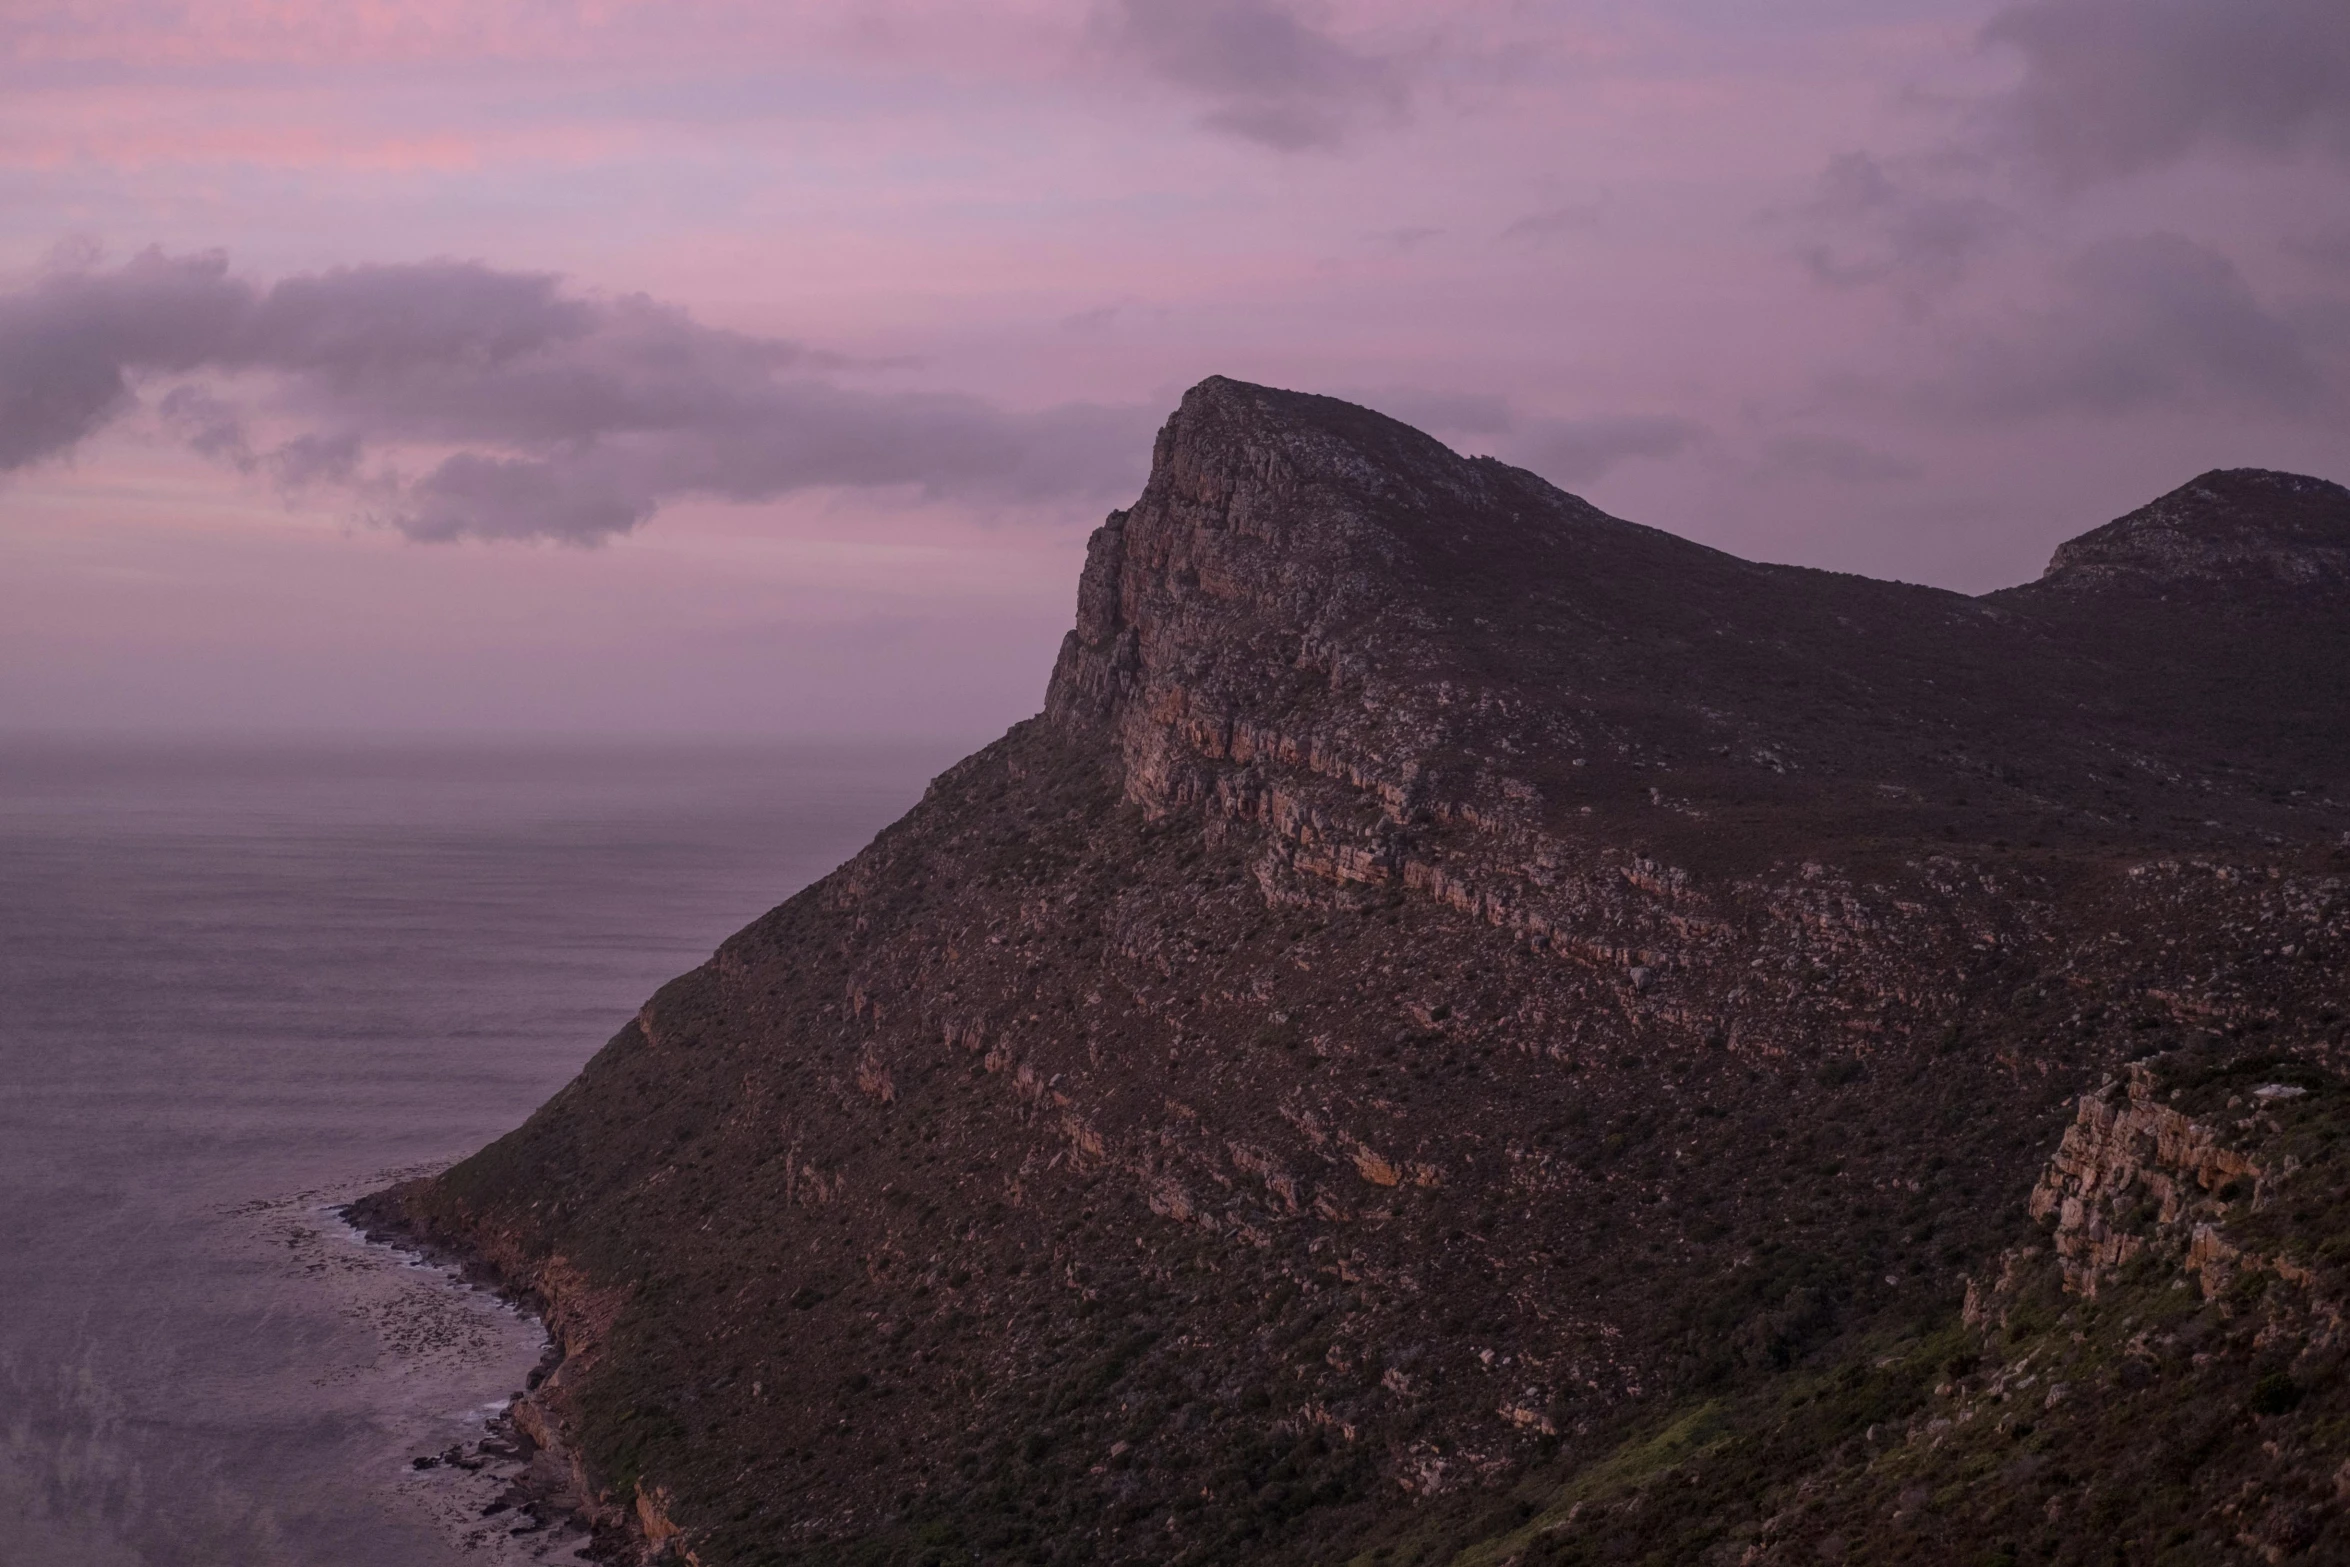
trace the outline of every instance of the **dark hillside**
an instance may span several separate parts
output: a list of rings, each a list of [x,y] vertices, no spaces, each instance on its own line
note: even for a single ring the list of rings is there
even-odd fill
[[[2094,1537],[2129,1560],[2317,1559],[2350,1543],[2316,1467],[2350,1398],[2333,1373],[2340,1290],[2321,1243],[2349,1229],[2329,1119],[2272,1130],[2228,1105],[2196,1124],[2260,1169],[2118,1207],[2110,1230],[2139,1240],[2112,1288],[2161,1294],[2210,1223],[2280,1280],[2242,1375],[2294,1379],[2290,1430],[2245,1414],[2224,1362],[2196,1472],[2290,1494],[2290,1527],[2200,1525],[2193,1483],[2148,1512],[1986,1511],[1964,1444],[1910,1439],[2033,1353],[2137,1355],[2075,1311],[2027,1208],[2079,1100],[2137,1061],[2199,1084],[2274,1078],[2332,1104],[2350,960],[2350,593],[2340,578],[2350,491],[2278,475],[2215,474],[2114,528],[2068,545],[2042,583],[1984,598],[1744,561],[1609,517],[1527,475],[1336,401],[1211,379],[1168,422],[1143,496],[1096,533],[1044,714],[953,769],[868,849],[669,985],[527,1125],[440,1178],[373,1199],[370,1215],[456,1246],[546,1303],[566,1356],[523,1411],[596,1508],[702,1563],[1422,1561],[1879,1559],[1937,1537],[2058,1558]],[[2083,1401],[2037,1430],[2137,1419],[2128,1401]]]

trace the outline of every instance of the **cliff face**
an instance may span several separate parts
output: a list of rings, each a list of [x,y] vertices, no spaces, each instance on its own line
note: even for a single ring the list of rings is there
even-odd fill
[[[546,1297],[568,1358],[532,1399],[540,1424],[569,1434],[586,1486],[698,1561],[1437,1559],[1648,1473],[1676,1410],[1759,1398],[1888,1335],[1948,1330],[2033,1207],[2053,1217],[2078,1290],[2134,1257],[2097,1195],[2185,1179],[2146,1106],[2067,1136],[2061,1186],[2030,1193],[2075,1097],[2132,1058],[2246,1042],[2325,1071],[2341,1047],[2350,857],[2350,597],[2293,572],[2151,594],[2079,591],[2090,565],[2144,548],[2066,546],[2044,582],[1986,599],[1743,561],[1607,516],[1531,477],[1342,403],[1217,380],[1193,389],[1161,435],[1145,493],[1095,535],[1044,714],[944,775],[904,821],[665,989],[529,1124],[446,1175],[375,1204]],[[2237,554],[2258,553],[2262,493],[2291,501],[2272,555],[2350,541],[2350,492],[2284,476],[2222,475]],[[1810,1460],[1790,1448],[1695,1533],[1689,1550],[1811,1548],[1748,1517]],[[1540,1537],[1553,1557],[1616,1536],[1560,1525]]]

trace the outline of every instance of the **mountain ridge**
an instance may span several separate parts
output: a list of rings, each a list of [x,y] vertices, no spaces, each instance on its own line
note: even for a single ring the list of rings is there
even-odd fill
[[[2350,601],[2320,572],[2279,602],[2243,497],[2278,485],[2225,479],[2222,557],[2258,570],[2187,574],[2201,598],[2081,589],[2140,570],[2145,526],[2057,556],[2043,582],[1984,597],[1745,561],[1633,523],[1353,405],[1213,378],[1161,430],[1144,493],[1095,533],[1043,713],[939,777],[913,813],[659,993],[530,1123],[450,1172],[363,1204],[369,1222],[457,1249],[544,1305],[563,1356],[518,1414],[579,1506],[695,1561],[1438,1561],[1515,1536],[1563,1561],[1635,1536],[1545,1523],[1655,1467],[1630,1460],[1706,1407],[1754,1490],[1685,1519],[1635,1499],[1687,1560],[1794,1560],[1825,1539],[1754,1512],[1841,1449],[1841,1425],[1780,1456],[1741,1420],[1855,1364],[1874,1407],[1914,1420],[1967,1333],[1962,1300],[2031,1273],[2027,1202],[2079,1099],[2136,1058],[2199,1094],[2250,1055],[2294,1063],[2316,1108],[2337,1092],[2350,857]],[[2350,494],[2290,481],[2286,541],[2350,534]],[[2288,1537],[2332,1541],[2335,1515],[2295,1468]],[[2146,511],[2175,539],[2205,477]]]

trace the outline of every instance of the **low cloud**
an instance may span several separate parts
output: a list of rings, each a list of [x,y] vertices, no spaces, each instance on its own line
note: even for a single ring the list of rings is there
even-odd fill
[[[1527,214],[1515,220],[1502,229],[1498,237],[1504,243],[1540,246],[1566,235],[1592,232],[1599,226],[1600,210],[1596,203],[1554,207]]]
[[[2305,160],[2319,188],[2332,187],[2350,153],[2350,5],[2341,0],[2021,0],[1995,14],[1980,39],[2021,62],[2014,86],[1968,105],[1950,138],[1900,157],[1850,153],[1829,163],[1810,203],[1771,215],[1803,226],[1798,256],[1815,281],[1835,289],[1879,289],[1943,323],[1925,366],[1908,373],[1909,405],[1932,416],[1998,421],[2060,413],[2115,417],[2143,410],[2197,410],[2249,416],[2303,416],[2332,402],[2330,333],[2339,303],[2323,299],[2264,302],[2213,238],[2126,232],[2082,245],[2078,223],[2110,223],[2119,194],[2093,198],[2087,187],[2212,153]],[[2325,234],[2309,234],[2284,250],[2311,273],[2333,270]],[[2023,286],[2037,287],[2039,306],[1991,303]],[[1843,389],[1886,396],[1888,382],[1853,376]]]
[[[2062,181],[2078,184],[2133,173],[2212,148],[2279,157],[2314,150],[2350,157],[2350,7],[2341,0],[2037,0],[2002,11],[1984,29],[1984,41],[2019,53],[2025,70],[2019,86],[1993,106],[1992,124],[2024,156]]]
[[[1446,392],[1407,386],[1388,386],[1342,392],[1343,396],[1438,437],[1489,436],[1512,429],[1516,416],[1507,398],[1495,394]]]
[[[1565,486],[1595,482],[1627,459],[1671,459],[1703,443],[1710,434],[1703,425],[1678,416],[1653,414],[1610,414],[1569,420],[1525,415],[1504,397],[1393,386],[1347,394],[1353,399],[1453,443],[1483,449]]]
[[[1210,104],[1202,124],[1281,151],[1333,148],[1364,125],[1399,120],[1409,105],[1410,85],[1404,60],[1351,47],[1328,31],[1305,5],[1277,0],[1104,0],[1097,14],[1097,29],[1113,49],[1153,76],[1204,99]]]
[[[715,329],[645,296],[581,297],[552,276],[453,262],[345,268],[259,286],[234,276],[221,255],[174,257],[152,250],[111,271],[85,265],[55,273],[0,301],[0,473],[68,453],[137,405],[143,384],[169,381],[154,411],[196,451],[297,491],[323,485],[347,491],[362,515],[421,539],[533,538],[589,544],[641,525],[669,500],[695,495],[752,503],[815,487],[856,487],[1001,504],[1111,495],[1138,483],[1152,419],[1141,409],[1075,405],[1022,414],[957,394],[858,391],[829,376],[836,362],[792,342]]]
[[[1414,225],[1377,231],[1366,236],[1366,240],[1373,248],[1392,255],[1408,255],[1445,232],[1441,228]]]
[[[1873,484],[1913,480],[1922,476],[1923,468],[1916,462],[1843,437],[1798,433],[1780,436],[1767,441],[1762,449],[1760,469],[1766,477],[1827,480],[1847,484]]]
[[[2342,277],[2350,277],[2350,226],[2288,237],[2282,245],[2285,253],[2321,272]]]
[[[1519,429],[1507,444],[1511,458],[1561,485],[1593,483],[1623,462],[1632,458],[1665,459],[1676,457],[1701,443],[1708,433],[1701,424],[1671,415],[1615,415],[1573,420],[1538,420]]]
[[[2151,408],[2200,408],[2287,415],[2311,412],[2330,397],[2324,369],[2291,321],[2263,306],[2231,260],[2214,250],[2176,235],[2157,234],[2104,241],[2085,250],[2058,271],[2056,295],[2045,308],[1956,343],[1949,371],[1920,390],[1928,410],[1998,420],[2058,413],[2118,415]]]
[[[1814,279],[1835,287],[1885,285],[1919,297],[1956,285],[1973,263],[1992,249],[2014,226],[2014,216],[1997,203],[1976,195],[1938,193],[1898,181],[1878,159],[1861,152],[1834,158],[1820,176],[1816,198],[1796,215],[1818,236],[1800,252]]]

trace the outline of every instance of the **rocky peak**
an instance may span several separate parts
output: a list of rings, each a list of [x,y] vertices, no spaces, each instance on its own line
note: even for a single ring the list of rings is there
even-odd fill
[[[1416,429],[1343,401],[1212,377],[1191,389],[1157,437],[1150,479],[1133,508],[1111,514],[1089,543],[1075,626],[1067,637],[1047,698],[1048,715],[1080,728],[1106,720],[1161,673],[1227,663],[1233,637],[1252,647],[1267,633],[1291,639],[1293,660],[1329,665],[1331,637],[1377,638],[1375,622],[1412,593],[1411,545],[1435,529],[1472,527],[1490,538],[1498,510],[1515,518],[1530,510],[1586,514],[1585,521],[1629,529],[1524,473],[1488,459],[1464,459]],[[1427,616],[1405,616],[1410,629],[1429,630]]]
[[[1075,625],[1065,639],[1047,695],[1046,717],[1064,729],[1116,729],[1134,800],[1164,805],[1191,792],[1175,754],[1245,760],[1253,751],[1395,756],[1435,740],[1437,728],[1415,716],[1457,658],[1454,617],[1443,608],[1444,554],[1472,556],[1468,570],[1536,541],[1555,548],[1569,536],[1649,535],[1492,459],[1465,459],[1410,426],[1336,399],[1277,390],[1214,377],[1193,388],[1159,434],[1150,479],[1133,508],[1112,514],[1090,540]]]
[[[2059,546],[2034,590],[2162,596],[2197,589],[2271,590],[2350,585],[2350,490],[2322,479],[2257,469],[2212,470],[2138,510]]]
[[[1724,648],[1789,668],[1771,682],[1786,690],[1822,661],[1843,659],[1856,626],[1881,622],[1893,636],[1977,626],[1983,613],[1962,596],[1754,563],[1612,516],[1526,472],[1488,458],[1465,458],[1399,421],[1338,400],[1213,378],[1192,389],[1158,437],[1150,479],[1132,509],[1112,514],[1090,541],[1075,625],[1064,641],[1046,700],[1046,718],[1063,731],[1110,731],[1125,767],[1128,799],[1155,809],[1213,793],[1219,773],[1293,763],[1383,796],[1391,813],[1426,792],[1429,767],[1492,776],[1537,722],[1566,766],[1596,747],[1622,764],[1721,743],[1689,732],[1688,683],[1720,685]]]
[[[1689,852],[1726,853],[1707,823],[1769,803],[1774,825],[1807,819],[1786,841],[1881,827],[1888,809],[1926,809],[1959,770],[2033,821],[2014,825],[2042,837],[2049,809],[2145,818],[2154,802],[2119,799],[2104,745],[2077,722],[2082,710],[2131,714],[2142,755],[2203,746],[2234,711],[2322,706],[2350,666],[2334,654],[2350,572],[2350,493],[2323,481],[2252,471],[2216,473],[2063,547],[2043,581],[1981,600],[1929,588],[1750,562],[1617,518],[1504,463],[1462,457],[1408,426],[1342,401],[1213,378],[1192,389],[1159,435],[1145,491],[1095,533],[1045,708],[1055,729],[1113,749],[1126,800],[1155,815],[1210,801],[1228,820],[1306,811],[1323,841],[1344,840],[1364,876],[1405,864],[1402,836],[1419,820],[1635,833],[1646,847],[1695,836]],[[2260,584],[2288,585],[2307,625],[2249,662],[2227,625],[2164,611],[2150,632],[2139,609],[2191,581],[2207,585],[2184,601],[2230,601]],[[2226,738],[2242,775],[2301,789],[2332,771],[2336,742],[2324,736],[2279,759],[2272,727]],[[2180,681],[2179,664],[2240,682]]]

